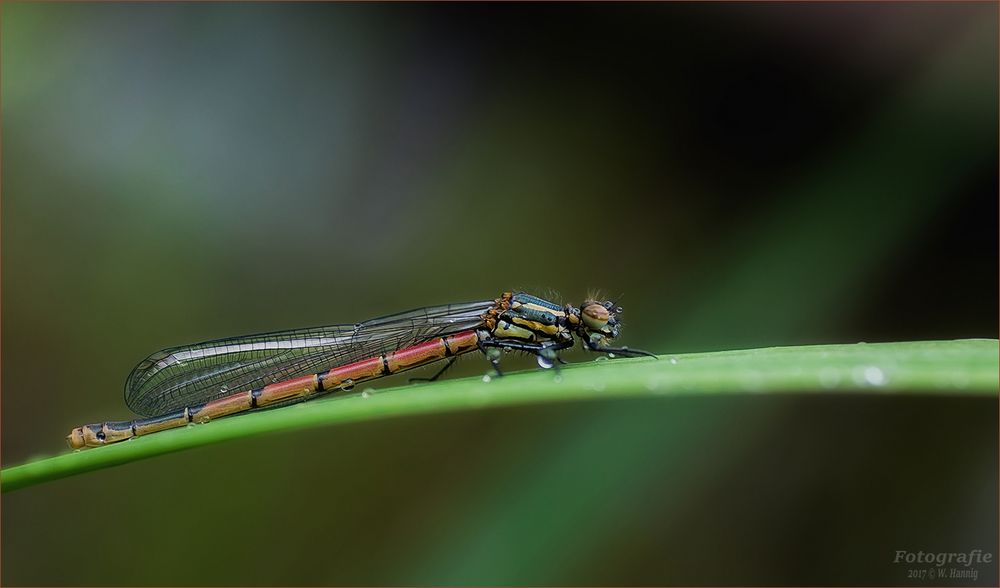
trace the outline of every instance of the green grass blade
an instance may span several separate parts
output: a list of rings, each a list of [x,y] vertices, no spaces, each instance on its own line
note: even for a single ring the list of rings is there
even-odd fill
[[[786,347],[660,356],[659,360],[643,358],[590,362],[565,366],[559,374],[538,370],[512,374],[486,382],[479,378],[456,379],[328,398],[159,433],[100,448],[63,454],[4,469],[0,475],[0,489],[5,492],[73,475],[198,446],[261,434],[393,417],[549,402],[565,402],[633,397],[757,393],[916,393],[997,396],[1000,365],[998,340],[972,340]]]

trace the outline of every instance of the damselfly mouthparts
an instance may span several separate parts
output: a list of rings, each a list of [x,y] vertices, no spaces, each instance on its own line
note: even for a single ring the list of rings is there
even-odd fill
[[[544,368],[561,361],[556,352],[573,346],[577,337],[589,351],[627,356],[652,354],[609,344],[620,334],[619,308],[611,301],[588,301],[580,306],[562,306],[528,294],[506,292],[497,299],[423,308],[355,324],[293,330],[231,338],[165,349],[147,357],[135,367],[126,381],[125,400],[130,409],[146,418],[129,421],[95,423],[76,428],[66,437],[71,448],[94,447],[260,408],[271,407],[355,387],[359,383],[447,359],[446,365],[431,380],[440,376],[458,356],[479,349],[500,375],[499,360],[503,349],[533,353]]]

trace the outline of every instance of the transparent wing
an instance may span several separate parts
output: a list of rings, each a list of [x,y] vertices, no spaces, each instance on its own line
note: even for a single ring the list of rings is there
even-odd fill
[[[322,371],[386,353],[437,337],[475,328],[482,323],[482,315],[495,304],[489,300],[422,308],[354,324],[299,329],[221,339],[161,350],[147,357],[134,368],[126,381],[125,400],[130,409],[141,416],[152,416],[207,402],[241,391],[259,388],[271,383]]]

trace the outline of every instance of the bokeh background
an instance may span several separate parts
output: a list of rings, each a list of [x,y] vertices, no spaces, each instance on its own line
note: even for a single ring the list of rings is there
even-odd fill
[[[788,4],[3,4],[2,13],[2,456],[5,466],[64,450],[63,437],[73,425],[129,415],[122,402],[123,379],[139,359],[161,347],[237,334],[358,320],[423,305],[483,298],[514,287],[577,301],[594,289],[623,298],[626,344],[663,353],[816,343],[998,337],[997,5],[992,3]],[[5,585],[590,584],[907,584],[894,550],[997,551],[997,399],[819,396],[803,397],[713,397],[551,406],[432,416],[266,436],[147,460],[4,495],[2,505],[2,579]],[[980,568],[979,584],[997,584],[996,564]],[[455,375],[483,373],[485,364],[468,359]]]

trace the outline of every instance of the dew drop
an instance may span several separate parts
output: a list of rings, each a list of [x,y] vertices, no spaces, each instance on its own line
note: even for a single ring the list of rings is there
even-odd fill
[[[341,390],[345,391],[349,391],[354,389],[355,384],[352,379],[348,378],[343,381],[340,386]]]
[[[482,377],[482,381],[485,383],[487,383],[491,382],[492,379],[490,375],[488,374],[484,374]]]
[[[669,361],[670,361],[671,364],[676,365],[678,362],[677,358],[671,357]]]
[[[883,371],[879,367],[871,366],[864,369],[864,378],[867,383],[874,386],[881,386],[885,384],[887,380]]]
[[[553,377],[553,381],[556,383],[561,383],[563,379],[561,375],[557,374]]]

